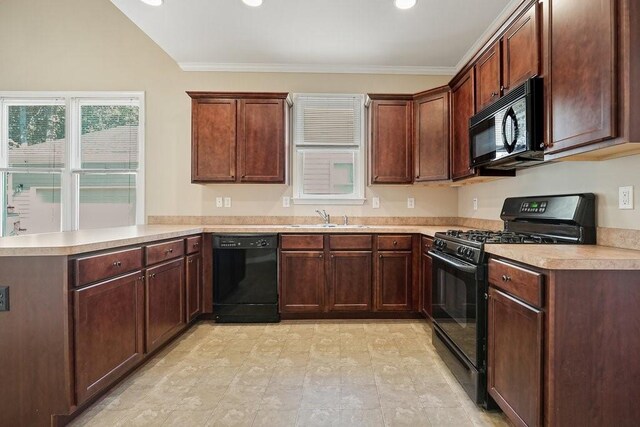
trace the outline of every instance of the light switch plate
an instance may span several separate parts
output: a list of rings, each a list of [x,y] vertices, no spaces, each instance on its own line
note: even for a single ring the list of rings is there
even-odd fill
[[[411,197],[410,197],[408,198],[407,199],[407,208],[412,209],[415,207],[415,198]]]
[[[478,198],[473,198],[473,210],[476,211],[478,210]]]
[[[222,208],[223,206],[223,198],[221,197],[216,197],[216,207],[218,208]]]
[[[372,202],[372,208],[376,209],[380,208],[380,198],[378,197],[373,197]]]
[[[289,208],[290,206],[290,197],[286,196],[285,195],[282,199],[282,206],[286,208]]]
[[[619,187],[619,209],[633,209],[634,204],[633,197],[633,186],[625,186],[623,187]]]
[[[224,207],[226,208],[230,208],[231,206],[231,197],[224,197]]]

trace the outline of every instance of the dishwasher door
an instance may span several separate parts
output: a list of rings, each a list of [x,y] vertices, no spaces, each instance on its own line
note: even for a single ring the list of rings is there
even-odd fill
[[[213,297],[214,319],[219,322],[279,322],[278,305],[278,268],[277,235],[236,235],[234,236],[214,236]]]

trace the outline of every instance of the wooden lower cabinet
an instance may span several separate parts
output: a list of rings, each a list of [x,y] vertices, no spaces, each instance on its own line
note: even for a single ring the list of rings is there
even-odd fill
[[[324,265],[324,253],[320,251],[280,251],[280,309],[281,313],[305,313],[322,312],[324,307],[325,272]]]
[[[378,252],[375,269],[376,271],[374,297],[376,311],[412,311],[412,252],[408,251],[390,251],[388,252]]]
[[[489,290],[488,327],[488,391],[512,422],[519,426],[540,426],[542,422],[543,342],[544,337],[543,312],[491,286]]]
[[[146,276],[146,351],[151,352],[173,337],[185,325],[184,304],[184,259],[180,258],[148,269]]]
[[[187,323],[193,320],[201,313],[202,301],[202,288],[201,271],[202,257],[200,253],[196,253],[186,257],[186,310],[185,310]]]
[[[75,385],[77,402],[82,403],[114,382],[142,359],[144,352],[144,284],[141,270],[128,275],[98,283],[84,288],[72,291],[74,308]]]
[[[431,318],[432,314],[432,258],[424,251],[421,256],[421,288],[420,311],[426,318]]]
[[[330,311],[370,311],[372,304],[371,282],[372,256],[372,251],[350,251],[346,252],[332,251],[330,255],[328,287],[328,296],[327,309]]]

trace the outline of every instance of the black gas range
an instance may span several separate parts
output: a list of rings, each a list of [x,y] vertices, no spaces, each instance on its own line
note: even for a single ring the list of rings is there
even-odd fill
[[[473,400],[478,404],[493,409],[494,403],[488,395],[486,386],[487,296],[487,257],[484,245],[497,244],[596,244],[595,195],[589,193],[564,195],[506,198],[501,213],[501,218],[504,222],[504,229],[497,231],[475,230],[452,230],[442,233],[436,233],[433,248],[429,253],[432,258],[432,287],[433,343],[438,353]]]

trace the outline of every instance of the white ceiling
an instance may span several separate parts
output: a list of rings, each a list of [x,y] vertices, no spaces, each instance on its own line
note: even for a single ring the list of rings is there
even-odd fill
[[[468,55],[496,24],[496,19],[513,9],[518,0],[419,0],[414,8],[405,11],[395,8],[392,0],[265,0],[262,6],[255,8],[244,5],[241,0],[168,0],[160,7],[148,6],[138,0],[110,0],[185,70],[236,71],[354,72],[416,74],[452,74],[468,59]]]

